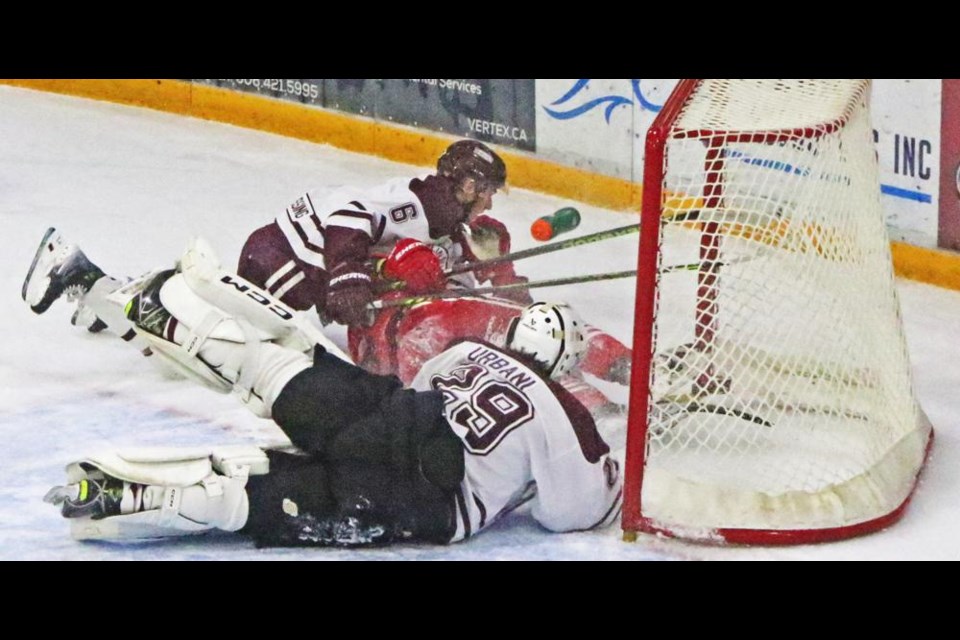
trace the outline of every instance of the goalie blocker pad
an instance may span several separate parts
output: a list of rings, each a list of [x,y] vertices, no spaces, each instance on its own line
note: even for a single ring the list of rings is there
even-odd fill
[[[71,534],[75,539],[128,540],[159,538],[204,532],[216,528],[228,531],[239,530],[247,520],[248,504],[245,488],[249,475],[266,475],[269,471],[269,462],[265,452],[255,445],[222,445],[217,447],[163,448],[136,448],[119,451],[99,452],[70,463],[66,467],[68,485],[85,479],[106,476],[162,490],[162,501],[158,508],[93,520],[89,517],[71,519]]]

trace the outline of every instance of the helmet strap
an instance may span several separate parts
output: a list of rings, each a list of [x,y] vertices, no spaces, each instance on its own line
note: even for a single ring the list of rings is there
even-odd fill
[[[508,347],[512,349],[512,344],[516,329],[519,323],[519,316],[515,316],[509,323],[508,328],[506,339],[506,343]]]

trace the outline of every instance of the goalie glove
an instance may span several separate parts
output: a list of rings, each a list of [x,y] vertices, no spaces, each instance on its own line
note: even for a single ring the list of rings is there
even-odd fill
[[[363,325],[367,323],[370,315],[367,307],[374,297],[370,272],[364,266],[356,263],[344,263],[335,268],[332,272],[328,287],[325,309],[326,315],[336,322],[347,325]]]
[[[398,242],[383,263],[383,272],[387,277],[403,281],[408,291],[415,294],[443,289],[445,285],[445,276],[441,267],[439,259],[430,247],[424,243],[408,237]]]

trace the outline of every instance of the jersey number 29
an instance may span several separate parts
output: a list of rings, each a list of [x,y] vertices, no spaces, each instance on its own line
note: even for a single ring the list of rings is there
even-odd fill
[[[481,372],[486,372],[481,368],[471,364],[472,371],[453,371],[451,376],[434,376],[431,380],[432,387],[444,392],[449,403],[445,410],[449,420],[455,425],[465,428],[468,432],[464,439],[468,451],[476,455],[485,455],[494,450],[508,433],[532,419],[534,415],[534,408],[525,395],[511,386],[497,381],[489,381],[482,384],[476,390],[471,390]]]

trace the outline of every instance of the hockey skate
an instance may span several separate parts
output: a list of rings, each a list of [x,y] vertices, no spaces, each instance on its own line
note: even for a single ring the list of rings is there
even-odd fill
[[[49,228],[45,234],[34,257],[22,288],[22,297],[36,314],[42,314],[50,307],[52,303],[65,294],[70,301],[80,300],[84,294],[88,292],[95,282],[105,275],[103,271],[89,261],[83,252],[76,246],[65,241],[55,228]]]
[[[45,502],[61,506],[61,514],[66,518],[75,518],[88,517],[95,520],[131,512],[135,510],[138,495],[142,486],[122,481],[109,476],[101,478],[85,478],[74,484],[52,487],[44,497]]]
[[[172,315],[163,305],[160,299],[160,291],[165,282],[178,272],[174,269],[168,269],[158,273],[145,283],[142,290],[135,294],[127,305],[125,311],[127,318],[139,328],[156,336],[172,342],[172,334],[168,335],[166,330]]]

